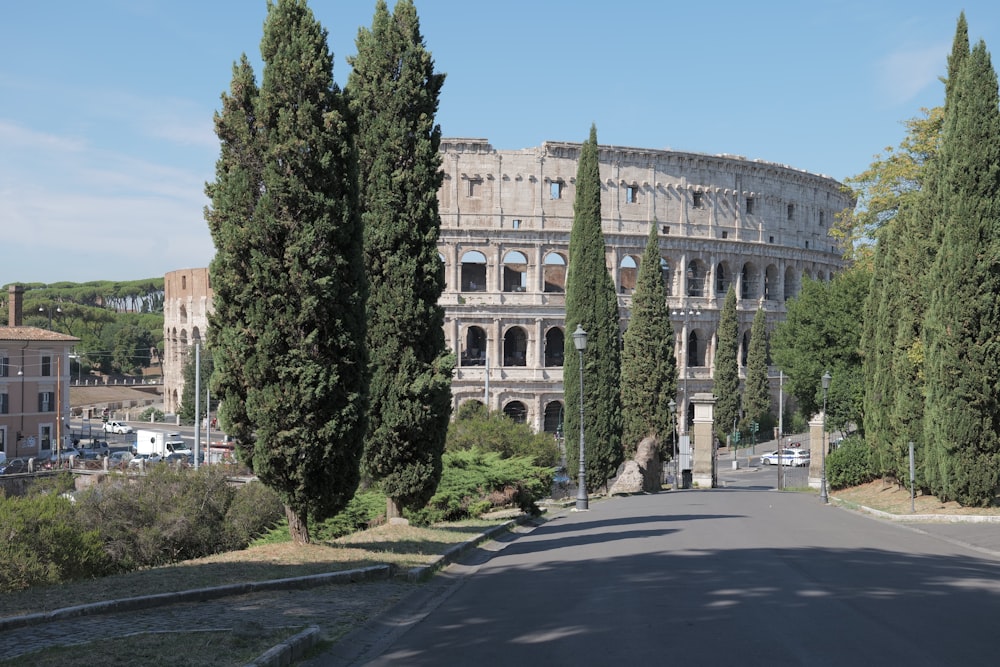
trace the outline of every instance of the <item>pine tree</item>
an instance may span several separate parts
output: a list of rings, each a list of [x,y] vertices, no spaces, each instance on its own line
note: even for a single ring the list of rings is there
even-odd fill
[[[997,493],[1000,457],[1000,350],[995,342],[1000,322],[996,296],[1000,291],[1000,273],[997,269],[998,239],[1000,235],[1000,101],[996,74],[984,43],[979,42],[961,64],[947,102],[940,154],[942,208],[941,243],[931,274],[934,287],[925,319],[927,388],[924,434],[936,467],[930,480],[936,495],[943,500],[954,499],[964,505],[989,505]]]
[[[746,380],[743,401],[746,415],[750,420],[769,425],[774,422],[771,416],[771,404],[770,387],[768,377],[768,336],[765,311],[758,307],[751,327],[749,348],[747,358]]]
[[[440,227],[437,195],[443,178],[439,150],[441,130],[434,120],[444,76],[434,72],[434,64],[420,34],[418,16],[411,0],[400,0],[391,16],[384,0],[378,0],[371,30],[362,29],[357,39],[358,55],[348,60],[353,67],[346,90],[358,121],[362,219],[364,224],[365,258],[370,292],[368,300],[368,345],[371,363],[370,412],[362,470],[386,493],[388,517],[399,516],[404,508],[422,508],[436,490],[439,481],[451,407],[451,373],[454,362],[447,349],[444,334],[444,310],[437,304],[444,287],[444,276],[436,245]]]
[[[587,348],[583,355],[586,489],[591,491],[605,485],[623,459],[620,381],[620,319],[614,286],[606,264],[601,215],[599,159],[596,127],[592,126],[588,140],[582,145],[578,165],[573,225],[570,238],[568,273],[566,287],[566,332],[564,378],[566,453],[571,471],[579,453],[578,439],[573,437],[580,427],[578,407],[581,394],[576,369],[578,357],[572,334],[579,324],[588,335]]]
[[[716,398],[715,413],[716,434],[723,441],[740,418],[741,397],[739,386],[738,353],[739,339],[736,296],[734,286],[730,285],[725,298],[717,330],[717,350],[715,355],[714,386],[713,392]]]
[[[634,294],[628,327],[623,337],[623,346],[621,372],[621,395],[623,422],[623,440],[625,455],[630,456],[635,452],[638,442],[650,434],[657,437],[662,448],[671,430],[671,416],[668,403],[676,396],[677,370],[674,348],[673,327],[669,319],[656,224],[651,224]]]
[[[327,35],[303,0],[280,0],[269,4],[262,42],[263,82],[258,90],[245,56],[235,68],[231,88],[215,121],[221,144],[215,182],[206,186],[211,203],[205,214],[218,252],[209,269],[215,293],[215,312],[209,321],[215,368],[213,393],[221,398],[220,417],[228,432],[236,437],[238,454],[264,483],[277,491],[285,504],[290,533],[296,542],[309,542],[309,523],[327,518],[345,507],[357,487],[367,408],[367,360],[365,346],[365,284],[354,127],[343,97],[332,78],[333,58],[327,47]]]

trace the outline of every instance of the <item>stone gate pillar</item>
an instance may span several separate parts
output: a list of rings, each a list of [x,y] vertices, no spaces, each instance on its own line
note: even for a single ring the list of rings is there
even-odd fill
[[[809,423],[810,432],[809,448],[810,452],[810,462],[808,476],[808,483],[809,487],[819,490],[821,486],[822,472],[823,449],[825,445],[825,440],[823,430],[824,420],[824,416],[821,411],[811,419]]]
[[[694,406],[692,449],[692,483],[701,488],[715,488],[717,484],[717,471],[716,460],[717,444],[714,432],[714,405],[717,399],[710,393],[697,393],[692,396],[691,402]]]

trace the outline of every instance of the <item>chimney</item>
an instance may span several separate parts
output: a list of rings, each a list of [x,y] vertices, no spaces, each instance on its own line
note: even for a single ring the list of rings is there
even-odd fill
[[[22,325],[22,301],[24,289],[22,285],[9,285],[9,296],[8,303],[9,307],[8,326],[14,327]]]

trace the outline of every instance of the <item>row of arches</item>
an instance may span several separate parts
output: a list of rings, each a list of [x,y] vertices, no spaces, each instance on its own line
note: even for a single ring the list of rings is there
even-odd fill
[[[666,294],[693,297],[724,296],[731,285],[735,285],[739,298],[751,300],[761,299],[783,302],[799,294],[802,277],[812,278],[812,272],[807,268],[800,271],[793,265],[788,265],[782,273],[774,262],[762,267],[752,260],[723,260],[710,265],[699,258],[681,261],[684,271],[677,272],[674,264],[666,257],[660,258]],[[505,252],[501,259],[498,289],[503,292],[532,292],[530,265],[526,254],[518,249]],[[469,250],[461,254],[459,284],[461,292],[491,292],[487,257],[481,250]],[[561,252],[551,251],[542,256],[541,275],[541,291],[553,293],[565,292],[567,260]],[[619,260],[615,277],[618,292],[629,295],[635,288],[641,263],[641,256],[626,254]],[[828,275],[822,270],[817,270],[816,278],[824,281]]]
[[[558,436],[562,436],[563,430],[564,404],[558,400],[552,400],[545,404],[542,417],[542,431]],[[529,412],[528,407],[523,401],[514,399],[505,402],[502,407],[503,413],[516,423],[524,423],[528,422]],[[471,399],[475,404],[483,405],[482,401],[475,399]]]

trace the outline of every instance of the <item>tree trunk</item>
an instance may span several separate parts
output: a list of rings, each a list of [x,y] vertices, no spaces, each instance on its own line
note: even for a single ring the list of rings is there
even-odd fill
[[[310,540],[307,517],[298,515],[292,508],[286,505],[285,512],[289,527],[289,531],[292,541],[296,544],[309,544]]]
[[[387,521],[394,518],[398,518],[402,516],[402,508],[400,505],[395,499],[387,497],[386,510],[386,517]]]

